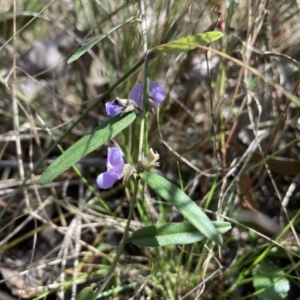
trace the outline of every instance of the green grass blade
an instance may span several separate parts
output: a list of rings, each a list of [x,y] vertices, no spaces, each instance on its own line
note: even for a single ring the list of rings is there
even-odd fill
[[[222,242],[222,238],[211,221],[196,203],[194,202],[180,189],[163,177],[153,172],[145,172],[140,174],[141,178],[153,189],[164,199],[169,202],[177,208],[187,220],[191,222],[204,236],[214,241],[221,246]]]
[[[110,34],[116,30],[122,27],[127,24],[133,22],[131,21],[135,20],[135,17],[131,17],[124,22],[114,27],[105,34],[102,34],[94,38],[88,42],[86,43],[81,47],[68,59],[67,63],[69,64],[75,61],[89,50],[96,44],[102,40]]]
[[[194,226],[189,222],[182,222],[180,223],[174,223],[160,224],[148,226],[140,229],[134,232],[131,237],[131,242],[136,245],[141,246],[156,247],[158,246],[175,245],[189,244],[201,241],[206,237]],[[219,233],[225,233],[231,229],[231,224],[228,222],[219,222],[215,221],[217,222],[212,222],[216,228]]]
[[[212,31],[214,32],[207,32],[195,35],[188,36],[178,39],[167,44],[164,44],[156,47],[151,50],[150,51],[151,55],[154,57],[158,55],[165,55],[178,54],[182,52],[186,52],[194,49],[199,45],[206,45],[211,43],[221,38],[223,34],[222,33],[217,31]]]
[[[121,116],[119,115],[111,118],[105,122],[88,134],[83,137],[69,148],[50,165],[43,173],[39,181],[40,184],[45,184],[51,181],[56,177],[62,173],[67,169],[73,165],[83,157],[105,143],[107,141],[111,139],[115,136],[121,131],[128,126],[135,120],[136,114],[134,112]]]

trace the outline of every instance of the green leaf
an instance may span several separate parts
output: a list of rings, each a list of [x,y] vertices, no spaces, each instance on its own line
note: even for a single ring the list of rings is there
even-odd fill
[[[109,119],[91,132],[83,137],[69,148],[60,156],[45,170],[40,178],[39,182],[41,185],[49,182],[62,173],[67,169],[73,165],[83,157],[117,135],[121,131],[125,128],[129,126],[134,120],[137,115],[133,112],[122,116],[118,115]]]
[[[222,238],[211,221],[195,202],[192,201],[183,191],[167,180],[163,177],[153,172],[144,172],[140,174],[142,179],[164,199],[168,201],[180,211],[185,218],[189,221],[206,237],[214,241],[221,246],[222,243]]]
[[[207,32],[195,35],[187,36],[176,40],[166,44],[160,45],[150,50],[152,57],[154,57],[158,55],[166,55],[177,54],[182,52],[186,52],[194,49],[197,48],[197,45],[206,45],[211,43],[217,40],[222,37],[222,33],[217,31],[213,31],[211,32]]]
[[[95,296],[93,290],[89,287],[84,288],[76,297],[76,300],[95,300]]]
[[[153,247],[170,245],[187,244],[198,242],[204,239],[206,237],[196,229],[190,222],[184,222],[180,223],[175,223],[159,224],[145,227],[138,230],[134,232],[131,236],[131,242],[136,245],[143,246]],[[218,231],[220,233],[224,233],[231,229],[231,224],[228,222],[222,222],[216,221],[212,222]]]
[[[277,300],[281,300],[286,299],[288,293],[290,289],[290,285],[288,280],[285,276],[284,272],[277,266],[269,261],[269,262],[264,261],[253,270],[253,284],[255,289],[261,300],[270,300],[268,299]]]
[[[135,20],[135,17],[131,17],[124,22],[114,27],[105,34],[102,34],[94,38],[88,42],[86,43],[81,47],[68,59],[67,63],[69,64],[75,61],[76,60],[89,50],[96,44],[113,32],[118,29],[129,23],[130,23]]]

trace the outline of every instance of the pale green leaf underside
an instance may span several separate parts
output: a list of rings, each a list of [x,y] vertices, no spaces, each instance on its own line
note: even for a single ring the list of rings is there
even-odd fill
[[[185,218],[190,222],[206,237],[214,241],[221,246],[222,242],[222,238],[210,219],[206,215],[197,204],[190,199],[185,193],[173,184],[163,177],[153,172],[144,172],[140,174],[140,175],[143,180],[158,194],[164,199],[169,202],[179,210]]]
[[[268,299],[277,300],[282,300],[286,298],[290,289],[289,281],[286,277],[283,271],[277,266],[269,261],[265,261],[258,265],[253,270],[253,284],[255,289],[258,294],[259,292],[259,298],[262,300],[270,300]]]
[[[67,63],[69,64],[75,61],[76,60],[89,50],[96,44],[102,40],[110,34],[116,30],[122,27],[127,24],[132,22],[135,18],[133,17],[131,17],[124,22],[114,27],[105,34],[102,34],[94,38],[88,42],[86,43],[81,47],[68,59]]]
[[[45,184],[51,181],[56,177],[62,173],[77,162],[82,158],[102,145],[107,141],[111,139],[117,135],[121,131],[132,123],[136,117],[136,114],[134,112],[121,116],[119,115],[111,118],[99,126],[90,133],[83,137],[69,148],[50,165],[43,173],[39,181],[40,184]]]
[[[76,297],[76,300],[93,300],[95,299],[93,290],[89,287],[87,287],[82,290],[81,291]]]
[[[203,45],[205,46],[221,38],[223,34],[221,32],[215,31],[211,31],[213,32],[209,32],[201,33],[196,35],[186,36],[182,38],[178,39],[166,44],[160,45],[150,50],[150,52],[153,56],[162,55],[166,55],[177,54],[195,49],[198,45]]]
[[[131,237],[131,241],[134,245],[152,247],[172,245],[189,244],[201,241],[206,237],[201,233],[189,222],[183,222],[181,223],[175,223],[159,224],[145,227],[138,230],[133,233]],[[225,222],[213,221],[212,223],[220,234],[223,234],[231,229],[231,225],[229,222]]]

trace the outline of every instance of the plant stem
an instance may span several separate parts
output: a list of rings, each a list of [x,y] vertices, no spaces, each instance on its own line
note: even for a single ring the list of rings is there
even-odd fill
[[[103,282],[104,283],[98,282],[98,288],[95,292],[95,300],[105,288],[108,283],[113,275],[115,271],[117,264],[122,253],[127,240],[130,225],[133,214],[134,208],[135,205],[139,182],[139,177],[135,182],[135,184],[133,198],[130,204],[130,208],[128,217],[127,221],[122,238],[121,242],[120,242],[118,250],[111,265],[110,269],[106,277]]]
[[[144,72],[143,76],[144,88],[143,103],[142,118],[140,126],[140,130],[139,145],[138,159],[139,161],[142,159],[143,153],[144,138],[145,122],[145,115],[147,114],[149,105],[148,104],[149,83],[148,80],[148,56],[147,35],[147,30],[145,13],[145,9],[144,0],[140,0],[139,2],[142,19],[142,35],[143,39],[144,61]]]
[[[144,131],[145,125],[145,115],[148,110],[148,93],[149,87],[147,75],[148,73],[148,52],[146,32],[146,26],[145,13],[144,0],[140,0],[140,9],[142,17],[142,31],[144,51],[145,56],[144,61],[144,91],[143,104],[142,117],[140,127],[139,145],[138,154],[138,160],[141,160],[143,153]],[[132,200],[130,205],[130,209],[126,225],[121,242],[120,243],[117,253],[115,256],[109,271],[103,283],[98,283],[99,288],[95,292],[95,299],[103,291],[113,275],[115,271],[117,264],[122,253],[126,242],[132,217],[137,195],[140,178],[136,178],[133,196],[133,200]]]

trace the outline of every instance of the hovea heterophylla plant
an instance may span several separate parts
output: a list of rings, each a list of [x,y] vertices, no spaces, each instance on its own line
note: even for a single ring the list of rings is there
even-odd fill
[[[187,222],[180,224],[169,223],[165,225],[159,224],[144,228],[132,234],[132,240],[136,245],[153,246],[161,246],[173,244],[178,244],[194,243],[207,238],[219,245],[223,242],[221,234],[230,229],[230,224],[226,222],[213,223],[198,205],[194,202],[180,189],[163,177],[150,170],[151,168],[159,166],[159,154],[152,150],[133,165],[130,174],[134,174],[136,182],[144,181],[161,197],[173,205],[185,218]],[[144,101],[145,89],[147,85],[142,82],[134,85],[127,98],[117,98],[106,103],[106,113],[110,118],[90,133],[83,137],[68,149],[47,168],[40,178],[40,183],[44,184],[52,180],[83,157],[110,140],[127,127],[139,116],[145,116],[141,113],[145,108]],[[161,55],[166,55],[184,52],[194,49],[199,45],[206,45],[220,38],[222,34],[218,32],[208,32],[192,36],[187,36],[166,44],[158,46],[149,51],[149,58]],[[96,181],[99,188],[104,189],[110,188],[120,179],[124,176],[125,159],[122,154],[122,150],[116,147],[109,147],[107,155],[107,170],[99,175]],[[148,112],[153,112],[157,106],[165,99],[166,93],[162,84],[149,79],[148,86]],[[80,48],[69,60],[70,63],[87,51],[95,44],[112,32],[112,30]],[[122,24],[124,25],[133,20],[131,20]],[[224,230],[218,230],[222,226]],[[120,28],[116,26],[114,30]]]
[[[118,99],[113,100],[106,103],[106,111],[108,115],[113,117],[85,136],[67,150],[53,163],[45,170],[40,179],[40,183],[44,184],[52,180],[83,157],[115,136],[132,123],[143,108],[144,83],[137,83],[130,92],[127,99],[122,100]],[[165,199],[173,204],[185,217],[189,221],[206,237],[211,239],[220,244],[222,240],[220,235],[213,224],[202,210],[181,191],[162,177],[158,179],[156,173],[146,173],[140,176],[158,193]],[[165,55],[188,51],[197,47],[197,44],[207,44],[220,38],[222,34],[218,32],[209,32],[191,36],[184,37],[172,42],[157,47],[149,52],[156,55]],[[124,160],[120,149],[116,148],[108,148],[107,171],[99,175],[97,179],[97,183],[100,188],[106,189],[111,187],[115,182],[123,177]],[[150,105],[149,109],[152,110],[164,100],[166,95],[163,85],[149,79],[149,95]],[[86,52],[89,48],[85,44],[70,61],[77,59],[78,54]]]
[[[109,120],[93,130],[90,134],[86,135],[67,150],[44,171],[40,179],[40,184],[44,184],[50,182],[56,177],[89,153],[102,145],[106,142],[111,139],[133,122],[136,116],[133,112],[131,114],[120,116],[122,112],[122,105],[116,105],[116,107],[112,109],[112,113],[108,109],[109,114],[117,117]],[[166,44],[156,47],[149,51],[150,54],[161,55],[166,55],[184,52],[194,49],[199,45],[206,45],[217,40],[222,37],[222,32],[207,32],[191,36],[184,37]],[[153,94],[149,96],[154,96],[153,104],[155,105],[159,104],[164,93],[160,85],[157,82],[157,86],[154,85]],[[141,84],[137,84],[132,90],[129,96],[137,99],[134,102],[139,106],[141,94]],[[85,44],[71,56],[68,61],[70,63],[76,60],[83,54],[89,50],[91,46],[86,48]],[[115,28],[115,30],[132,21],[132,19],[130,19]],[[102,34],[97,41],[98,42],[112,32],[111,29],[103,38]],[[151,79],[150,81],[150,93],[151,91]],[[189,45],[186,47],[187,42]]]
[[[40,180],[41,183],[45,183],[50,178],[52,179],[79,159],[86,154],[92,151],[125,128],[135,120],[136,110],[122,115],[123,104],[120,106],[120,110],[113,109],[119,112],[101,126],[90,134],[85,136],[71,147],[64,153],[45,171]],[[163,198],[175,206],[194,227],[204,236],[214,241],[218,244],[222,244],[222,239],[219,233],[213,224],[203,211],[182,191],[163,177],[153,172],[142,173],[138,175],[147,183]],[[109,189],[115,182],[123,177],[124,160],[120,149],[114,147],[108,149],[107,166],[107,170],[99,175],[97,179],[98,186],[103,189]],[[149,92],[154,105],[162,102],[165,96],[165,92],[162,86],[154,81],[150,81],[150,88]],[[139,108],[142,104],[142,92],[143,86],[140,83],[133,88],[131,95],[131,100],[135,102]],[[148,170],[158,165],[157,161],[159,157],[150,152],[153,157],[154,164],[147,166],[145,158],[138,163],[139,171]],[[119,105],[112,101],[106,108],[111,106],[118,107]],[[112,111],[107,109],[108,114]],[[75,155],[76,161],[72,160]]]

